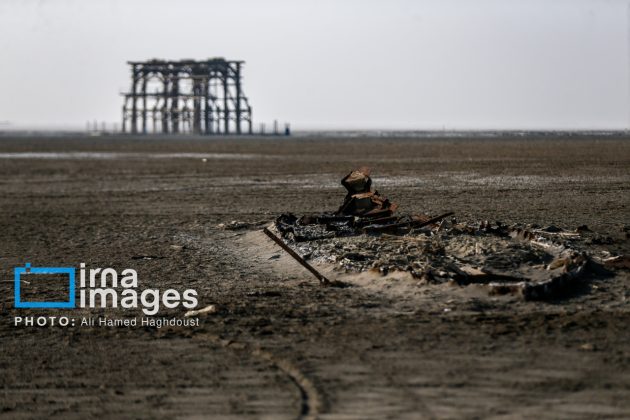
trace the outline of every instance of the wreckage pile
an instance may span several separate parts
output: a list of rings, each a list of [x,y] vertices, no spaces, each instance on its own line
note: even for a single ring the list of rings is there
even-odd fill
[[[424,283],[482,284],[493,294],[517,293],[527,299],[545,299],[560,295],[582,280],[589,268],[589,258],[581,232],[566,232],[552,226],[540,230],[531,226],[509,225],[487,222],[461,223],[450,212],[434,217],[426,215],[394,215],[397,206],[371,189],[372,181],[366,167],[349,173],[341,182],[348,192],[341,207],[335,212],[298,217],[291,214],[282,214],[277,218],[273,228],[281,238],[274,239],[297,259],[317,276],[319,274],[306,261],[318,264],[334,264],[336,270],[348,273],[371,271],[385,276],[394,272],[404,272]],[[267,235],[274,236],[268,229]]]

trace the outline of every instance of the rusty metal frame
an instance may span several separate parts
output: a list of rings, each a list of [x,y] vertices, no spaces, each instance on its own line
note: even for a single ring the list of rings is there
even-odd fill
[[[245,61],[229,61],[222,58],[213,58],[203,61],[188,60],[172,61],[154,59],[147,61],[128,61],[131,68],[131,91],[123,94],[122,121],[123,132],[134,134],[148,134],[150,127],[153,133],[170,134],[188,133],[199,134],[253,134],[252,109],[242,89],[242,67]],[[151,92],[151,85],[156,89]]]

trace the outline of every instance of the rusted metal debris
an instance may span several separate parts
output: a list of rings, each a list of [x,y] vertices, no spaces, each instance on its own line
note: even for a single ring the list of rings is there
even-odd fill
[[[453,214],[449,212],[433,218],[426,216],[393,216],[398,206],[371,189],[372,183],[369,169],[364,167],[350,173],[340,181],[348,192],[341,207],[335,212],[303,216],[299,218],[290,213],[281,214],[276,220],[275,227],[281,236],[291,241],[301,242],[327,238],[358,235],[365,233],[396,232],[402,230],[416,229],[433,224]],[[307,263],[305,259],[288,246],[283,240],[268,229],[264,227],[263,232],[316,277],[323,285],[331,285],[339,282],[332,282]]]
[[[438,222],[445,218],[454,214],[453,212],[448,212],[441,215],[422,221],[424,220],[413,219],[409,221],[400,222],[394,223],[386,223],[384,224],[376,223],[363,227],[364,231],[370,232],[394,231],[400,228],[418,229]]]
[[[590,261],[586,254],[582,253],[573,252],[571,256],[559,259],[567,262],[562,267],[562,272],[555,274],[551,274],[547,279],[540,281],[530,281],[524,280],[511,284],[507,282],[492,282],[488,284],[490,294],[498,295],[507,293],[520,295],[526,300],[545,300],[551,298],[560,296],[565,292],[570,290],[583,281]],[[549,268],[553,268],[553,264],[549,264]]]
[[[349,174],[340,181],[347,191],[343,204],[336,212],[298,217],[290,213],[280,214],[272,228],[277,234],[266,228],[264,232],[316,276],[323,284],[331,283],[305,261],[334,265],[334,270],[347,273],[371,271],[385,276],[394,271],[409,273],[412,279],[418,279],[421,284],[446,283],[464,286],[474,284],[487,289],[489,294],[516,294],[527,300],[542,300],[555,298],[570,292],[601,267],[627,269],[629,260],[627,256],[602,259],[592,258],[588,248],[590,231],[584,227],[571,232],[552,226],[542,229],[536,226],[508,225],[498,222],[483,221],[471,223],[458,222],[450,211],[435,217],[424,215],[395,215],[396,205],[373,191],[369,168],[362,168]]]
[[[281,214],[276,220],[276,227],[282,236],[298,242],[308,241],[325,238],[359,235],[363,233],[405,233],[413,229],[417,229],[434,224],[454,213],[449,212],[436,217],[432,217],[425,215],[406,215],[398,216],[394,215],[398,206],[382,196],[376,191],[372,191],[372,182],[369,168],[364,167],[351,172],[342,179],[341,184],[347,189],[347,194],[342,204],[336,212],[316,215],[307,215],[299,218],[290,213]]]
[[[341,180],[341,184],[345,187],[348,192],[343,203],[336,213],[338,215],[346,215],[375,218],[383,218],[390,217],[397,208],[396,204],[392,203],[387,199],[379,195],[379,192],[371,190],[372,181],[370,177],[370,168],[363,167],[350,173]]]
[[[279,238],[271,232],[268,228],[264,228],[263,232],[281,247],[291,256],[303,266],[310,272],[319,280],[321,284],[325,285],[329,285],[331,283],[328,279],[309,264],[298,254],[294,251]]]

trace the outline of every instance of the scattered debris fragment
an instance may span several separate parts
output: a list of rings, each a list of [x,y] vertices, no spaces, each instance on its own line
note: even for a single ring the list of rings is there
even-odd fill
[[[595,344],[591,343],[583,343],[579,348],[580,350],[585,351],[595,351],[597,350],[597,346]]]
[[[228,223],[221,223],[217,225],[217,228],[225,230],[239,230],[248,228],[250,226],[248,223],[236,221],[237,220],[234,220]]]
[[[236,220],[233,220],[227,223],[221,223],[216,226],[216,228],[223,230],[233,231],[238,230],[242,230],[260,226],[267,224],[269,222],[266,220],[264,220],[250,223]]]
[[[604,259],[603,262],[604,266],[608,268],[621,268],[630,269],[630,256],[626,255],[617,256]]]
[[[135,255],[130,258],[133,260],[146,260],[161,259],[165,258],[163,256],[149,255]]]
[[[187,317],[192,317],[202,315],[206,315],[213,314],[218,312],[218,309],[216,305],[212,304],[198,310],[193,310],[186,312],[184,316]]]

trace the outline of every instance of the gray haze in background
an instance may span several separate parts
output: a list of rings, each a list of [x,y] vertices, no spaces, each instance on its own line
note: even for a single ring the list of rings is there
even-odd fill
[[[11,121],[11,127],[84,127],[87,119],[120,123],[122,99],[118,93],[129,89],[130,72],[126,60],[226,57],[245,60],[244,88],[252,103],[255,122],[290,121],[295,129],[618,129],[629,128],[630,103],[629,68],[629,8],[627,0],[539,0],[455,1],[279,0],[173,1],[151,0],[1,0],[0,5],[0,86],[0,121]]]

